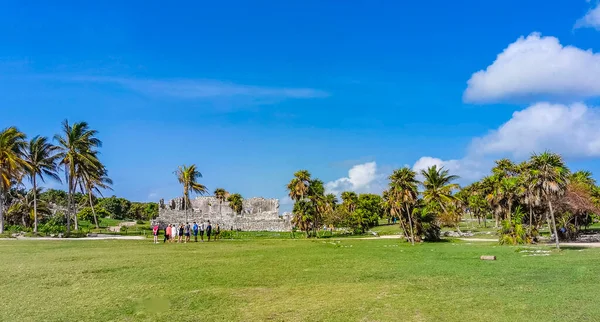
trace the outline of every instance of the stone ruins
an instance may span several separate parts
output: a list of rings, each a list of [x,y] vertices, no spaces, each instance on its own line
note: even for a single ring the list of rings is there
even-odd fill
[[[187,213],[187,223],[197,222],[197,223],[210,221],[214,228],[218,223],[221,230],[264,231],[291,231],[292,227],[291,220],[291,214],[287,214],[279,215],[279,199],[252,198],[243,200],[243,209],[240,215],[233,212],[227,201],[220,202],[214,197],[198,197],[190,200],[191,206]],[[159,205],[159,216],[152,222],[158,224],[161,229],[170,224],[186,223],[186,215],[183,205],[183,197],[179,197],[171,200],[166,203],[161,199]]]

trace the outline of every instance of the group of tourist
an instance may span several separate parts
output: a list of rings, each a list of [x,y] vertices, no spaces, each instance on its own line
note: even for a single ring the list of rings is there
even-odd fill
[[[201,241],[204,241],[205,232],[207,237],[207,241],[210,241],[212,235],[214,240],[217,240],[220,234],[220,228],[218,223],[214,229],[214,230],[209,220],[206,224],[203,222],[198,224],[194,221],[192,226],[188,223],[184,224],[170,224],[164,228],[164,238],[163,243],[169,242],[186,243],[191,240],[191,236],[194,235],[194,241],[198,243],[198,234],[200,236]],[[153,228],[154,243],[158,243],[158,238],[160,229],[157,223]]]

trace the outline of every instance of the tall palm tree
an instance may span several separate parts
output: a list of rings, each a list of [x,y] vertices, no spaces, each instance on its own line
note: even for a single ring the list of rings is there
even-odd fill
[[[70,234],[70,217],[74,216],[75,230],[78,230],[78,225],[77,216],[74,215],[75,208],[73,196],[76,190],[78,179],[78,167],[100,168],[100,163],[97,158],[96,148],[101,147],[102,143],[97,137],[98,131],[90,129],[88,122],[77,122],[70,125],[67,119],[62,122],[62,133],[54,136],[54,139],[58,142],[59,156],[59,165],[64,166],[66,183],[68,183],[68,195],[67,234]]]
[[[38,176],[44,183],[45,181],[44,177],[49,177],[60,182],[60,179],[58,175],[58,160],[57,147],[51,144],[47,138],[45,137],[36,136],[29,141],[27,148],[24,154],[28,167],[28,175],[32,185],[33,198],[34,228],[33,232],[37,234],[38,228],[37,203],[37,180]]]
[[[294,173],[294,177],[287,186],[287,189],[289,193],[289,197],[294,201],[298,201],[302,199],[307,195],[309,186],[311,181],[311,177],[310,173],[306,170],[300,170]]]
[[[101,196],[103,195],[101,189],[108,190],[112,190],[111,186],[114,182],[108,176],[108,172],[104,166],[100,164],[98,164],[91,167],[85,166],[79,166],[77,175],[79,187],[82,194],[87,194],[90,207],[93,214],[95,226],[98,230],[99,226],[93,202],[93,196],[94,192]]]
[[[459,189],[459,185],[451,182],[459,178],[457,175],[450,175],[448,170],[441,167],[439,168],[435,165],[434,165],[425,170],[421,170],[421,174],[424,178],[422,185],[424,189],[423,193],[422,193],[424,201],[433,209],[437,209],[442,211],[444,215],[448,216],[447,206],[456,201],[457,199],[453,194],[454,190]],[[460,233],[459,223],[458,221],[455,226]]]
[[[195,164],[189,166],[185,165],[180,166],[175,172],[179,183],[183,185],[184,204],[185,218],[187,223],[188,214],[187,213],[190,202],[189,196],[190,192],[196,193],[201,195],[208,193],[207,187],[203,185],[198,182],[198,178],[202,178],[202,174],[197,168]]]
[[[416,178],[416,173],[409,168],[405,167],[401,169],[397,169],[390,175],[389,180],[390,180],[388,193],[390,198],[393,200],[391,206],[398,208],[404,207],[409,221],[411,240],[412,245],[414,245],[415,241],[414,229],[411,207],[417,200],[418,196],[418,184],[419,182]],[[399,209],[397,212],[400,213]]]
[[[519,177],[504,177],[500,182],[499,192],[502,197],[505,201],[507,205],[506,218],[511,223],[512,207],[513,203],[523,194],[521,182]]]
[[[28,165],[23,156],[23,152],[27,144],[25,134],[14,127],[10,127],[0,131],[0,233],[4,233],[4,223],[5,197],[12,185],[16,182],[20,182],[24,174],[28,169]]]
[[[216,188],[214,192],[215,197],[219,202],[219,215],[221,215],[222,209],[222,203],[228,198],[229,194],[224,188]]]
[[[556,225],[556,221],[552,204],[552,198],[564,194],[569,181],[569,171],[561,156],[547,151],[540,154],[533,154],[530,159],[531,166],[532,170],[531,177],[533,181],[533,186],[539,193],[543,200],[547,203],[551,218],[554,235],[557,249],[560,248]]]
[[[227,200],[229,204],[232,209],[236,214],[240,214],[242,212],[243,208],[243,197],[238,193],[233,193],[235,194],[228,195]]]

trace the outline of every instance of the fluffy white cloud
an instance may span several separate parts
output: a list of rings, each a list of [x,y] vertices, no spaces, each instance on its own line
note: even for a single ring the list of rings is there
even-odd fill
[[[482,177],[488,173],[495,159],[503,157],[510,157],[517,160],[527,159],[533,152],[538,153],[547,150],[561,154],[566,157],[600,157],[600,108],[590,107],[580,103],[569,105],[542,103],[537,103],[523,110],[515,112],[510,119],[498,128],[481,137],[474,138],[471,143],[466,154],[463,158],[454,160],[444,160],[428,156],[420,158],[413,166],[413,170],[419,171],[433,165],[442,166],[452,173],[461,176],[461,183],[469,183]]]
[[[382,188],[380,180],[386,176],[379,173],[376,162],[367,162],[367,163],[355,165],[349,171],[347,177],[340,178],[336,180],[325,183],[326,192],[330,193],[339,194],[344,191],[367,192],[381,192]]]
[[[514,113],[512,118],[495,130],[480,138],[474,139],[470,148],[470,153],[476,155],[510,155],[517,158],[527,157],[534,152],[542,152],[547,149],[564,155],[568,157],[595,157],[600,156],[600,110],[580,103],[569,105],[542,103],[537,103],[525,109]]]
[[[468,81],[468,86],[464,94],[464,100],[468,102],[493,102],[527,98],[543,97],[582,98],[600,96],[600,54],[570,46],[562,46],[556,37],[543,37],[538,33],[533,33],[526,37],[521,37],[515,42],[509,45],[486,70],[481,70],[473,74]]]
[[[600,5],[599,3],[596,7],[589,10],[584,17],[581,18],[576,22],[574,27],[575,29],[580,28],[595,28],[595,29],[600,31]]]

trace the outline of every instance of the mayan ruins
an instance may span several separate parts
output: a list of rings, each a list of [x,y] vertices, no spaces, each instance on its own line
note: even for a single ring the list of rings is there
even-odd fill
[[[191,206],[187,212],[187,222],[205,222],[210,221],[214,227],[217,223],[223,230],[257,231],[289,231],[292,229],[291,218],[291,214],[279,214],[279,199],[252,198],[243,200],[243,209],[240,214],[236,214],[229,206],[227,201],[220,202],[216,197],[206,197],[202,196],[190,200]],[[162,198],[159,204],[159,215],[153,222],[158,223],[161,229],[170,224],[186,223],[186,213],[183,206],[183,196],[170,200],[166,204]]]

